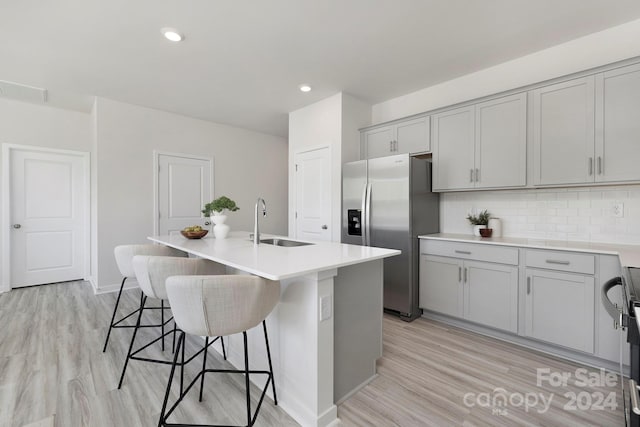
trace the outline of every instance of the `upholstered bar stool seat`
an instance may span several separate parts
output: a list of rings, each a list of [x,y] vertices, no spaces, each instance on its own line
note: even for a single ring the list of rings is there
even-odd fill
[[[277,401],[270,350],[265,319],[271,312],[279,300],[280,284],[257,276],[231,275],[219,276],[177,276],[168,278],[166,284],[167,295],[174,314],[174,320],[182,332],[178,340],[178,349],[184,348],[185,334],[209,337],[226,336],[242,332],[244,340],[244,370],[218,369],[206,369],[206,350],[203,359],[203,368],[190,384],[183,390],[175,403],[167,410],[168,400],[177,362],[178,350],[176,352],[163,404],[159,425],[168,426],[185,424],[171,424],[166,421],[196,382],[200,379],[200,402],[202,398],[205,374],[209,372],[238,373],[245,375],[246,410],[247,426],[252,426],[255,422],[267,390],[271,383],[275,405]],[[246,331],[262,323],[266,346],[269,371],[249,370],[247,340]],[[251,410],[250,387],[250,374],[262,374],[268,377],[254,413]]]
[[[167,299],[166,284],[167,277],[178,275],[214,275],[225,274],[226,269],[224,265],[204,259],[177,257],[135,255],[132,262],[135,276],[143,293],[143,297],[140,304],[136,326],[132,335],[128,353],[123,368],[118,387],[119,389],[123,382],[129,360],[138,360],[157,363],[172,364],[167,360],[147,358],[136,356],[140,352],[169,334],[173,334],[175,339],[176,328],[166,333],[163,329],[161,336],[134,350],[135,341],[147,299],[151,298],[163,300]],[[187,363],[200,353],[199,351],[186,362]],[[182,353],[182,364],[184,364],[184,347]]]
[[[152,244],[132,244],[130,245],[119,245],[114,248],[114,255],[119,270],[123,278],[121,284],[113,311],[111,320],[102,352],[106,351],[112,329],[117,328],[134,328],[134,325],[126,325],[120,324],[125,320],[139,312],[139,308],[116,320],[118,308],[125,283],[128,279],[136,277],[133,267],[133,257],[137,255],[162,256],[181,257],[187,257],[186,253],[176,249],[165,246]],[[142,325],[145,327],[155,327],[159,325]],[[164,310],[164,306],[160,306],[159,309]],[[163,318],[161,323],[165,323]]]

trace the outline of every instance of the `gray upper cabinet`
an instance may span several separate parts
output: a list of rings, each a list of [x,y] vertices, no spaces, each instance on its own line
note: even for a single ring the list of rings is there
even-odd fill
[[[638,141],[640,133],[640,65],[637,64],[533,90],[533,115],[534,185],[553,185],[640,181],[640,171],[635,160],[640,157],[640,145]]]
[[[433,115],[434,173],[434,190],[442,191],[481,188],[498,188],[526,186],[526,143],[527,93],[520,93]]]
[[[574,184],[594,181],[594,114],[595,106],[594,75],[576,79],[540,88],[533,91],[533,142],[534,166],[533,175],[534,185]]]
[[[635,181],[640,180],[640,168],[638,168],[638,159],[640,159],[640,64],[615,69],[596,75],[596,105],[595,182],[604,182]]]
[[[439,191],[467,189],[474,188],[474,179],[475,143],[474,139],[475,127],[475,106],[469,106],[440,113],[432,116],[433,125],[432,129],[433,151],[433,191]]]
[[[361,140],[362,146],[362,158],[369,159],[397,154],[414,153],[425,153],[430,151],[430,126],[429,115],[417,118],[408,120],[389,125],[366,130],[362,132]]]
[[[391,155],[393,152],[393,145],[395,134],[394,126],[386,126],[384,127],[376,128],[363,132],[362,136],[365,158],[368,159]]]
[[[527,131],[527,93],[520,93],[515,95],[501,98],[477,104],[475,125],[476,129],[475,169],[474,174],[477,188],[517,187],[526,185],[526,153]]]

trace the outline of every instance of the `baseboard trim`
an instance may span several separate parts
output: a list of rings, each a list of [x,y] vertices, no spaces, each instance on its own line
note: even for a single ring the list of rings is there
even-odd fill
[[[562,348],[554,345],[502,331],[472,323],[462,320],[426,310],[423,310],[422,317],[434,320],[456,327],[490,337],[514,344],[572,362],[581,364],[596,368],[602,368],[610,372],[619,373],[620,369],[619,365],[615,362],[603,359],[593,355],[575,352],[567,348]],[[626,376],[628,372],[629,367],[625,365],[623,369]]]
[[[94,295],[97,295],[109,293],[118,292],[120,288],[121,284],[119,283],[109,285],[102,287],[98,287],[93,278],[92,277],[89,281],[93,289]],[[123,290],[136,289],[140,287],[135,279],[129,279],[125,282],[125,286]]]

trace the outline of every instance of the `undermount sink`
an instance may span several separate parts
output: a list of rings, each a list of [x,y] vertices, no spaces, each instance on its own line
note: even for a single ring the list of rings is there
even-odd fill
[[[311,243],[309,243],[289,240],[276,238],[270,238],[268,239],[264,239],[260,240],[260,243],[267,244],[284,247],[295,247],[299,246],[314,245]]]

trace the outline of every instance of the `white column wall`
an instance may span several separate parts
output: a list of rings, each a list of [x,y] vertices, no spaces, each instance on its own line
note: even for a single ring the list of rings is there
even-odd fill
[[[295,171],[294,162],[295,153],[310,149],[326,146],[331,146],[331,179],[332,197],[331,201],[332,223],[332,241],[339,242],[341,238],[341,172],[343,163],[359,159],[359,152],[360,142],[358,129],[368,125],[370,117],[370,105],[363,102],[345,93],[339,93],[330,97],[289,113],[289,171]],[[292,172],[289,176],[289,236],[295,235],[294,176]]]

